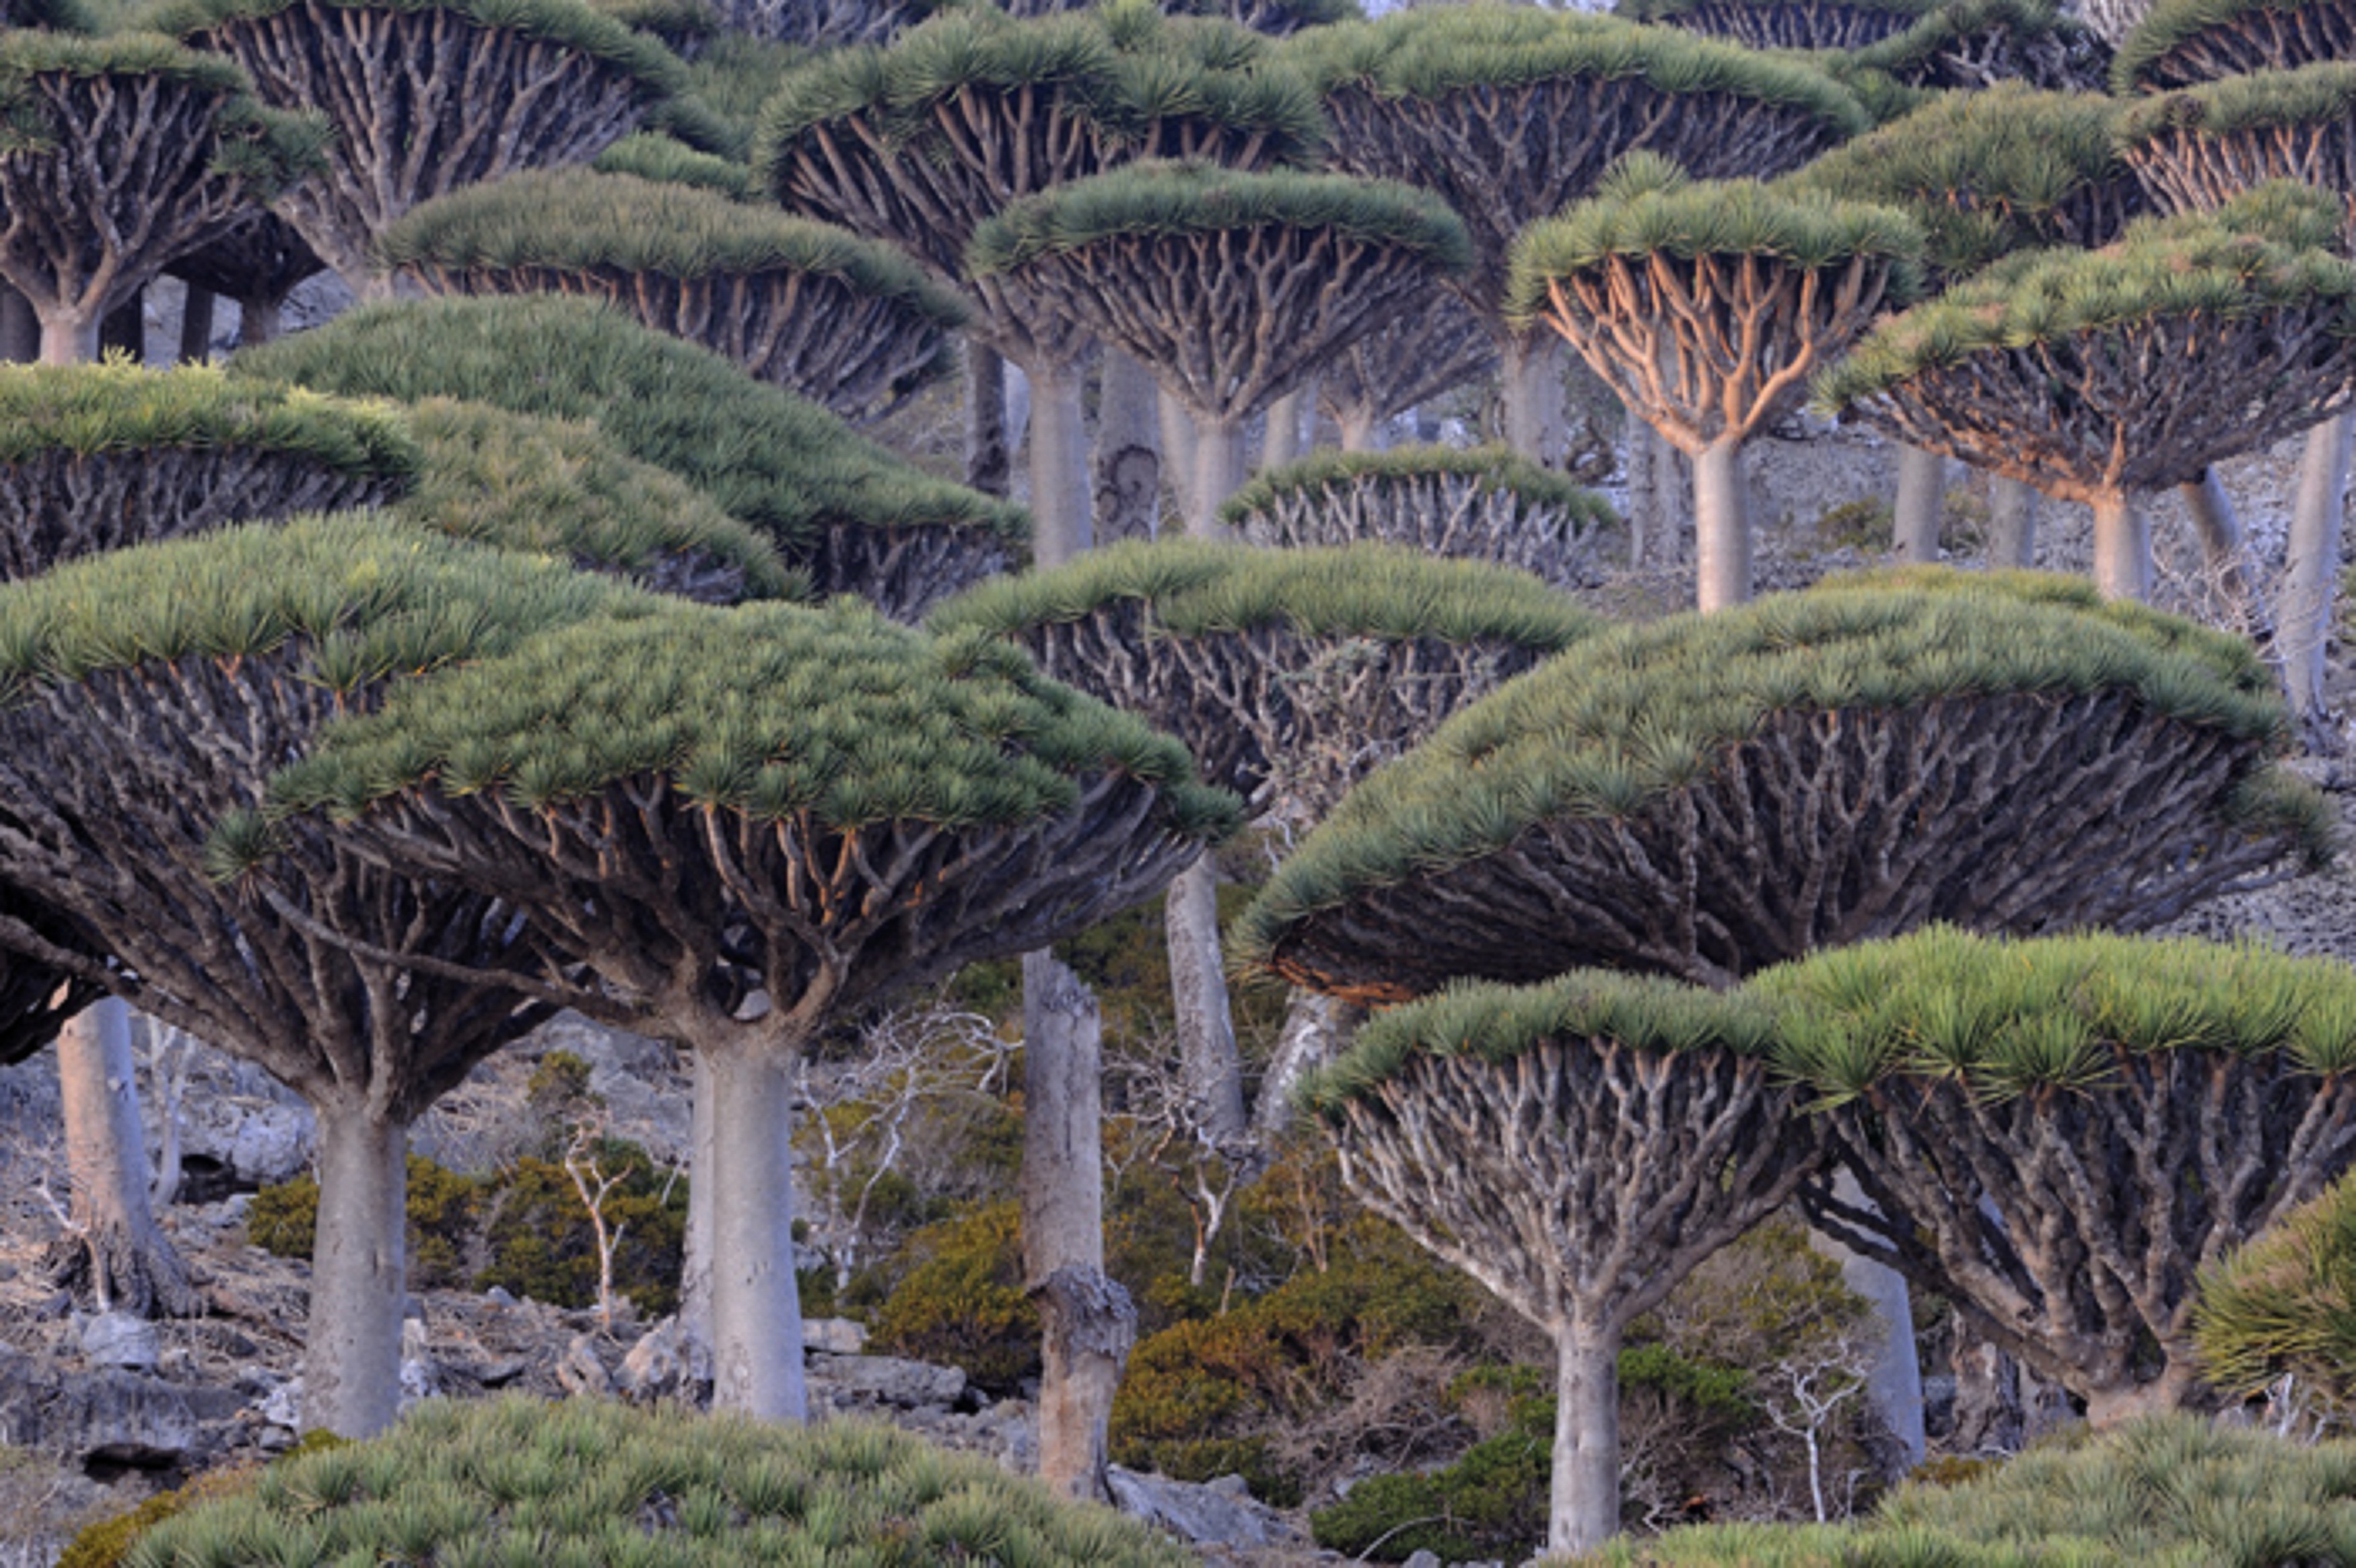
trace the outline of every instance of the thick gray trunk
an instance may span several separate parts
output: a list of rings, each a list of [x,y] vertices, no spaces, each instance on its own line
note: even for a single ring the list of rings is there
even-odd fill
[[[1987,555],[1989,564],[1996,568],[2026,570],[2034,567],[2040,496],[2033,487],[2021,481],[2001,476],[1990,477],[1990,518]]]
[[[183,301],[178,361],[188,364],[204,364],[210,358],[217,299],[214,291],[188,284]]]
[[[1748,602],[1752,593],[1752,565],[1747,489],[1740,444],[1730,440],[1707,448],[1694,459],[1697,608],[1708,613]]]
[[[791,1232],[794,1209],[790,1153],[792,1065],[768,1051],[708,1049],[713,1104],[713,1158],[709,1179],[714,1189],[712,1326],[715,1407],[763,1420],[797,1423],[806,1419],[803,1339]]]
[[[1162,466],[1158,425],[1157,386],[1150,373],[1133,358],[1108,347],[1101,361],[1097,435],[1092,463],[1095,495],[1094,535],[1101,542],[1154,539],[1160,530]]]
[[[235,301],[239,313],[238,344],[240,347],[256,347],[273,341],[281,335],[284,300],[278,297],[249,296]]]
[[[405,1285],[405,1125],[375,1119],[363,1103],[318,1105],[318,1200],[308,1332],[304,1364],[303,1425],[354,1439],[369,1437],[391,1424],[399,1413],[402,1327]]]
[[[62,366],[90,363],[98,357],[100,342],[99,323],[85,317],[45,315],[40,317],[39,362],[45,365]]]
[[[1264,472],[1286,466],[1299,460],[1308,445],[1303,431],[1304,421],[1314,419],[1319,382],[1312,377],[1293,391],[1275,400],[1268,410],[1261,467]]]
[[[1540,465],[1558,466],[1562,461],[1565,394],[1561,340],[1551,332],[1534,332],[1511,339],[1504,346],[1502,357],[1503,418],[1506,444],[1518,454]]]
[[[2356,414],[2341,414],[2309,431],[2300,467],[2287,543],[2286,576],[2276,620],[2286,697],[2294,713],[2304,720],[2323,713],[2325,656],[2340,561],[2345,495]]]
[[[2151,549],[2147,518],[2133,495],[2123,492],[2095,500],[2094,507],[2094,579],[2099,593],[2105,599],[2147,602],[2151,594]]]
[[[40,320],[27,299],[12,288],[0,284],[0,360],[15,363],[30,363],[39,359],[42,345]]]
[[[1184,402],[1165,388],[1157,387],[1157,418],[1161,433],[1163,473],[1176,503],[1177,515],[1183,520],[1194,517],[1193,498],[1195,482],[1195,429],[1194,417]]]
[[[1089,549],[1092,542],[1090,482],[1084,411],[1084,373],[1079,364],[1025,367],[1031,388],[1030,470],[1033,522],[1033,550],[1034,565],[1044,570],[1068,562]]]
[[[1556,1557],[1580,1555],[1599,1547],[1620,1531],[1619,1444],[1617,1364],[1621,1337],[1616,1330],[1584,1331],[1566,1325],[1558,1330],[1558,1407],[1552,1467],[1547,1553]]]
[[[965,483],[987,494],[1003,497],[1011,492],[1012,463],[1007,433],[1004,360],[996,350],[970,339],[965,344],[964,379],[966,421],[965,435]]]
[[[709,1374],[712,1345],[712,1311],[714,1237],[713,1218],[718,1183],[713,1179],[715,1086],[707,1051],[692,1051],[688,1210],[683,1242],[679,1323],[697,1378]]]
[[[1074,973],[1045,952],[1023,956],[1025,1093],[1022,1227],[1026,1288],[1041,1308],[1044,1327],[1044,1372],[1038,1402],[1040,1477],[1065,1498],[1091,1500],[1105,1498],[1111,1404],[1136,1328],[1136,1313],[1125,1291],[1102,1270],[1101,1024],[1097,999]]]
[[[56,1044],[71,1195],[70,1216],[78,1233],[61,1243],[57,1258],[59,1281],[102,1310],[121,1311],[142,1317],[201,1315],[206,1307],[184,1264],[155,1220],[149,1171],[138,1102],[127,1005],[107,997],[66,1022]]]
[[[1901,446],[1893,517],[1893,551],[1898,560],[1906,563],[1934,563],[1940,559],[1940,537],[1944,504],[1945,459],[1944,455],[1910,446]]]
[[[1901,1274],[1858,1254],[1822,1232],[1810,1232],[1813,1249],[1839,1265],[1846,1286],[1867,1302],[1882,1332],[1865,1391],[1880,1421],[1902,1452],[1901,1472],[1923,1462],[1927,1441],[1919,1353],[1914,1335],[1909,1285]],[[1834,1179],[1835,1198],[1844,1205],[1871,1207],[1852,1173],[1842,1168]]]
[[[2232,604],[2245,604],[2251,593],[2243,527],[2213,466],[2204,469],[2200,478],[2179,486],[2179,493],[2202,551],[2204,570],[2210,587]]]
[[[1249,1128],[1245,1115],[1240,1056],[1236,1043],[1222,957],[1216,902],[1217,871],[1206,854],[1171,883],[1166,899],[1166,933],[1181,1058],[1190,1094],[1197,1106],[1204,1136],[1217,1148],[1238,1149]]]
[[[1378,418],[1371,405],[1357,404],[1341,411],[1336,420],[1341,450],[1345,453],[1370,453],[1384,450],[1387,421]]]
[[[1194,478],[1189,489],[1189,507],[1186,513],[1188,535],[1200,539],[1232,540],[1234,534],[1219,518],[1220,508],[1249,477],[1245,431],[1240,424],[1224,425],[1199,419],[1195,421]]]
[[[1292,1097],[1305,1077],[1345,1051],[1364,1012],[1353,1005],[1298,988],[1290,993],[1285,1019],[1251,1114],[1252,1134],[1259,1148],[1269,1148],[1290,1124],[1294,1109]]]

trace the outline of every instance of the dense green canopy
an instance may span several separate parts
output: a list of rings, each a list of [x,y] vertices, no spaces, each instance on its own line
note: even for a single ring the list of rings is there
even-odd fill
[[[2287,1377],[2300,1391],[2314,1419],[2337,1424],[2356,1406],[2356,1301],[2351,1298],[2350,1281],[2356,1276],[2356,1179],[2343,1178],[2267,1232],[2221,1261],[2201,1278],[2193,1330],[2206,1381],[2231,1397],[2254,1400]]]
[[[2103,81],[2109,54],[2096,35],[2051,0],[1950,0],[1927,12],[1909,28],[1854,52],[1842,62],[1844,76],[1879,72],[1906,86],[1977,91],[2008,80],[2024,80],[2046,89],[2096,90]]]
[[[2115,134],[2125,158],[2164,211],[2215,210],[2267,179],[2286,179],[2313,186],[2356,205],[2356,61],[2329,60],[2288,69],[2271,69],[2136,100],[2115,115]]]
[[[1910,27],[1942,0],[1620,0],[1612,14],[1635,21],[1674,26],[1706,34],[1729,37],[1756,49],[1858,50]]]
[[[2149,922],[2294,851],[2320,855],[2329,837],[2312,797],[2283,787],[2266,763],[2285,724],[2269,674],[2243,643],[2049,578],[1926,573],[1784,595],[1708,616],[1685,615],[1605,634],[1463,712],[1407,758],[1370,778],[1286,861],[1237,926],[1242,959],[1335,994],[1398,1000],[1470,975],[1526,983],[1586,964],[1658,971],[1721,983],[1799,953],[1946,918],[2029,931],[2084,921]],[[2169,823],[2089,803],[2135,797],[2149,811],[2164,799]]]
[[[620,139],[599,155],[591,166],[599,172],[629,175],[647,180],[682,185],[715,191],[736,201],[752,201],[760,195],[759,187],[747,165],[698,150],[671,135],[640,131]]]
[[[1890,262],[1902,283],[1892,291],[1910,297],[1918,283],[1913,266],[1922,249],[1922,236],[1915,222],[1892,207],[1751,180],[1689,182],[1682,180],[1607,182],[1596,196],[1527,230],[1517,245],[1505,304],[1509,316],[1526,320],[1543,312],[1548,280],[1590,269],[1607,259],[1751,257],[1804,271],[1822,271],[1858,258]]]
[[[555,42],[615,65],[641,82],[648,97],[666,97],[685,89],[682,65],[666,48],[603,12],[578,0],[169,0],[148,16],[147,24],[159,31],[184,37],[211,31],[231,22],[264,22],[300,5],[318,4],[348,10],[372,10],[394,14],[446,10],[486,29],[507,29]]]
[[[2179,88],[2257,71],[2288,69],[2323,60],[2356,58],[2356,17],[2338,5],[2296,0],[2158,0],[2121,45],[2112,67],[2112,90],[2121,94]]]
[[[1025,534],[1024,514],[1006,504],[921,474],[809,402],[753,380],[715,355],[643,328],[617,312],[580,301],[546,297],[402,303],[357,310],[323,327],[242,356],[235,363],[242,373],[357,395],[413,400],[445,395],[546,417],[589,420],[632,456],[678,474],[774,541],[787,564],[810,571],[817,592],[867,592],[898,613],[916,614],[934,599],[999,569]]]

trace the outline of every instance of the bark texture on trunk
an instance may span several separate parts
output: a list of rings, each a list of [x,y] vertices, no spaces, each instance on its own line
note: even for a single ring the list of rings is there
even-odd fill
[[[1945,458],[1941,454],[1909,445],[1901,447],[1893,517],[1893,549],[1897,559],[1903,563],[1935,563],[1940,558],[1940,541],[1944,487]]]
[[[1503,418],[1506,444],[1525,459],[1547,467],[1560,464],[1564,418],[1563,344],[1552,332],[1532,331],[1504,345],[1502,373]]]
[[[1991,567],[2027,570],[2035,565],[2038,524],[2041,497],[2034,488],[2020,480],[1997,475],[1990,477],[1990,520],[1987,556]]]
[[[1165,387],[1157,387],[1157,417],[1161,433],[1163,474],[1176,504],[1177,514],[1183,520],[1194,517],[1195,458],[1196,441],[1194,416],[1185,404]]]
[[[966,421],[965,442],[965,474],[967,485],[991,496],[1006,497],[1011,492],[1012,461],[1007,439],[1004,360],[997,351],[969,336],[965,343],[964,377]]]
[[[1811,1246],[1839,1266],[1845,1285],[1867,1302],[1882,1335],[1868,1376],[1866,1393],[1883,1426],[1902,1452],[1901,1472],[1923,1462],[1927,1442],[1920,1360],[1914,1336],[1910,1291],[1906,1278],[1895,1270],[1862,1255],[1821,1231],[1810,1231]],[[1844,1202],[1865,1203],[1853,1174],[1843,1168],[1833,1178],[1836,1193]]]
[[[1032,394],[1030,466],[1033,522],[1033,550],[1034,565],[1043,570],[1065,564],[1086,551],[1092,544],[1090,478],[1084,416],[1084,374],[1078,364],[1025,366]]]
[[[712,1166],[708,1179],[727,1196],[713,1214],[712,1323],[715,1407],[763,1420],[797,1423],[806,1419],[803,1339],[791,1231],[794,1210],[789,1134],[793,1101],[791,1064],[760,1049],[707,1049],[713,1101]]]
[[[1358,404],[1343,412],[1336,419],[1341,450],[1347,453],[1370,453],[1386,449],[1385,434],[1387,421],[1378,418],[1371,408]]]
[[[688,1209],[683,1240],[679,1318],[682,1337],[689,1348],[692,1375],[701,1380],[710,1375],[712,1341],[714,1215],[718,1187],[714,1179],[716,1084],[706,1051],[692,1051]]]
[[[2246,604],[2251,593],[2243,527],[2213,465],[2204,468],[2199,479],[2179,485],[2179,493],[2201,549],[2208,589],[2232,604]]]
[[[2094,504],[2094,577],[2098,592],[2105,599],[2147,602],[2151,588],[2151,548],[2147,517],[2133,495],[2124,491],[2096,499]]]
[[[1301,456],[1309,443],[1303,433],[1303,421],[1313,419],[1317,404],[1319,379],[1311,377],[1293,391],[1277,399],[1268,409],[1261,464],[1262,471],[1277,469],[1290,464]]]
[[[148,1163],[138,1103],[127,1004],[106,997],[64,1023],[56,1044],[71,1192],[71,1218],[80,1232],[61,1242],[56,1259],[59,1283],[99,1307],[145,1317],[194,1317],[206,1311],[205,1299],[191,1283],[185,1264],[154,1218]]]
[[[100,347],[99,323],[84,316],[63,315],[45,315],[40,317],[39,360],[43,365],[64,366],[90,363],[98,357]]]
[[[1044,1371],[1038,1403],[1040,1475],[1059,1495],[1086,1501],[1105,1498],[1111,1404],[1136,1329],[1136,1312],[1125,1290],[1103,1273],[1100,1019],[1097,999],[1074,973],[1045,952],[1023,956],[1025,1077],[1024,1148],[1022,1180],[1023,1241],[1026,1289],[1040,1307],[1044,1328]]]
[[[241,347],[257,347],[273,341],[281,335],[284,298],[254,295],[241,297],[235,302],[239,311],[239,329],[238,343]]]
[[[1190,488],[1186,531],[1194,539],[1231,541],[1235,534],[1219,517],[1221,508],[1249,476],[1245,430],[1240,424],[1217,424],[1199,418],[1195,421],[1194,481]]]
[[[1365,1016],[1363,1010],[1343,1001],[1301,988],[1290,995],[1285,1020],[1251,1113],[1252,1133],[1260,1148],[1271,1147],[1294,1118],[1293,1093],[1305,1076],[1346,1051],[1357,1027]]]
[[[2286,694],[2294,714],[2303,720],[2314,720],[2325,711],[2323,682],[2326,651],[2339,573],[2351,434],[2356,432],[2356,414],[2342,414],[2319,424],[2309,432],[2299,471],[2288,539],[2286,576],[2276,620]]]
[[[1101,542],[1153,539],[1159,534],[1163,465],[1160,440],[1156,384],[1149,372],[1131,357],[1107,347],[1101,361],[1097,435],[1092,463],[1095,491],[1094,535]]]
[[[1199,1107],[1203,1134],[1218,1148],[1237,1147],[1248,1133],[1242,1090],[1240,1056],[1235,1038],[1222,955],[1216,901],[1217,877],[1212,857],[1205,855],[1171,883],[1166,896],[1165,926],[1181,1055],[1190,1093]]]
[[[1552,1465],[1547,1552],[1552,1557],[1576,1556],[1593,1551],[1620,1531],[1618,1363],[1620,1331],[1566,1323],[1558,1331],[1558,1406]]]
[[[359,1096],[350,1103],[316,1105],[319,1126],[317,1162],[319,1189],[302,1416],[305,1430],[326,1430],[348,1438],[366,1438],[388,1427],[399,1414],[402,1326],[405,1289],[405,1124],[380,1118]]]
[[[1746,478],[1739,443],[1722,442],[1704,450],[1693,459],[1697,546],[1697,603],[1705,613],[1744,603],[1752,596],[1752,554]]]

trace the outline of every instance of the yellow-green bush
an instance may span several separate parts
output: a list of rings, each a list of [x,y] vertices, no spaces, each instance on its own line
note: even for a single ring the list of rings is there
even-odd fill
[[[926,1227],[908,1237],[894,1264],[905,1272],[871,1319],[871,1350],[959,1366],[974,1384],[992,1393],[1009,1393],[1040,1371],[1040,1319],[1023,1290],[1019,1203],[1010,1200],[983,1206],[962,1217]]]
[[[561,1160],[526,1156],[500,1177],[487,1203],[483,1234],[489,1263],[476,1278],[477,1289],[494,1285],[556,1306],[579,1307],[596,1305],[600,1268],[594,1225],[578,1189]],[[683,1251],[688,1196],[687,1179],[675,1179],[636,1143],[611,1137],[594,1140],[584,1152],[605,1176],[620,1178],[602,1205],[609,1231],[615,1237],[615,1287],[651,1317],[674,1310]]]
[[[249,1491],[259,1482],[260,1467],[248,1464],[210,1471],[175,1489],[158,1493],[128,1510],[94,1522],[79,1532],[58,1559],[55,1568],[118,1568],[134,1547],[156,1526],[200,1505]],[[307,1433],[290,1453],[296,1456],[326,1451],[345,1445],[348,1440],[324,1430]]]
[[[487,1184],[455,1172],[424,1157],[413,1154],[407,1157],[406,1213],[410,1284],[416,1288],[455,1288],[465,1284],[467,1254]],[[248,1242],[277,1255],[308,1260],[314,1251],[318,1192],[316,1180],[307,1173],[284,1183],[262,1189],[252,1197],[246,1221]]]

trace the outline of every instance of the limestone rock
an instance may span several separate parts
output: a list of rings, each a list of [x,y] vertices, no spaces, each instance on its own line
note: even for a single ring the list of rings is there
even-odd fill
[[[159,1379],[117,1369],[70,1373],[0,1346],[0,1444],[29,1449],[83,1466],[123,1465],[162,1467],[177,1462],[200,1447],[200,1416],[186,1392]]]
[[[889,1357],[818,1354],[809,1359],[810,1381],[831,1395],[837,1404],[887,1405],[900,1409],[954,1405],[966,1392],[966,1374],[959,1369]]]
[[[1248,1549],[1259,1549],[1300,1544],[1297,1533],[1281,1514],[1250,1499],[1237,1477],[1222,1477],[1209,1484],[1183,1483],[1113,1466],[1108,1467],[1108,1480],[1115,1505],[1124,1511],[1193,1544]]]
[[[838,1317],[823,1317],[804,1320],[804,1348],[810,1352],[841,1356],[857,1356],[862,1353],[869,1334],[864,1326],[851,1319]]]
[[[92,1367],[106,1367],[152,1372],[158,1365],[160,1347],[156,1325],[134,1314],[109,1310],[87,1319],[81,1326],[80,1345],[84,1356]]]
[[[707,1393],[711,1379],[708,1354],[692,1343],[675,1317],[664,1317],[637,1340],[624,1358],[617,1382],[622,1397],[634,1403],[650,1403],[664,1401],[699,1401]]]
[[[591,1336],[582,1333],[573,1337],[556,1369],[556,1380],[567,1394],[578,1397],[608,1397],[614,1392],[613,1381],[597,1352]]]

